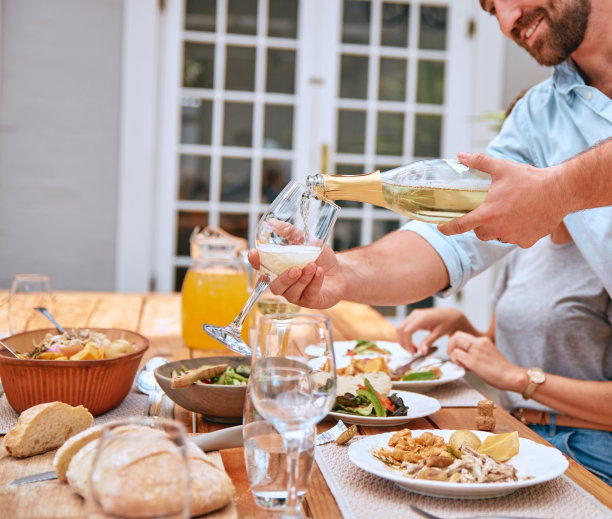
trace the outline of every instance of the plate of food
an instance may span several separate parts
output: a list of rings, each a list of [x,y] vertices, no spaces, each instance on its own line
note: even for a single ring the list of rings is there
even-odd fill
[[[488,432],[461,430],[413,430],[405,429],[396,433],[387,433],[366,437],[351,444],[348,453],[351,462],[367,472],[394,482],[401,487],[417,493],[438,497],[472,499],[496,497],[509,494],[521,488],[536,485],[553,479],[563,474],[568,467],[568,461],[559,450],[519,437],[517,432],[496,435]]]
[[[348,423],[361,425],[386,426],[404,424],[414,419],[427,416],[439,410],[441,406],[438,400],[418,393],[392,390],[390,377],[385,372],[376,372],[346,376],[338,376],[336,402],[329,415]]]
[[[438,355],[432,355],[415,362],[409,370],[395,373],[416,357],[411,355],[398,342],[382,341],[372,341],[361,339],[349,341],[335,341],[334,346],[338,374],[349,375],[378,371],[383,371],[390,375],[393,381],[393,388],[408,391],[424,392],[434,387],[460,379],[465,375],[465,369]]]

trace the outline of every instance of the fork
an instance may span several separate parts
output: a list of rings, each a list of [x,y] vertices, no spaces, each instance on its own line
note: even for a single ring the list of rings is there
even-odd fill
[[[456,517],[452,519],[547,519],[543,518],[533,517],[529,518],[522,516],[498,515],[493,515],[488,514],[484,515],[476,515],[474,516]],[[429,519],[445,519],[425,511],[411,504],[410,507],[413,511]]]

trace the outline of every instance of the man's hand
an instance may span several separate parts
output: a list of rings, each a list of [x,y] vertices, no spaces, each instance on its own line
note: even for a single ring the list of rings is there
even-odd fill
[[[438,226],[439,231],[446,235],[460,234],[473,229],[477,237],[484,241],[495,239],[508,243],[514,243],[524,248],[528,248],[541,238],[551,233],[561,222],[567,212],[569,193],[564,193],[555,176],[554,168],[538,169],[528,165],[513,162],[509,160],[493,158],[483,154],[458,153],[458,157],[461,162],[470,167],[489,173],[492,178],[492,183],[486,198],[480,206],[464,216]]]

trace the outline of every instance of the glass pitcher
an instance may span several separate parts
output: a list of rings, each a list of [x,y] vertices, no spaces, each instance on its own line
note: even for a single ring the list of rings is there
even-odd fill
[[[196,226],[190,238],[191,263],[182,285],[182,337],[187,346],[192,349],[206,349],[217,350],[222,349],[221,345],[205,333],[202,328],[203,323],[210,323],[221,326],[227,325],[240,310],[248,297],[250,284],[248,270],[243,254],[247,247],[247,240],[235,237],[221,230],[208,227],[201,232]],[[244,326],[243,341],[248,339],[248,323]]]

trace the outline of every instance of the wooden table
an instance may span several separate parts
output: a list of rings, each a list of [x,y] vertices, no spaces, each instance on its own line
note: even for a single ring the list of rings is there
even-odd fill
[[[179,294],[132,294],[77,292],[54,292],[54,315],[64,327],[86,326],[117,327],[138,331],[150,339],[151,345],[143,361],[158,354],[173,360],[191,357],[190,352],[181,339]],[[395,332],[391,324],[377,312],[367,306],[344,302],[325,312],[330,316],[335,340],[366,338],[382,340],[395,340]],[[245,470],[242,448],[221,450],[221,456],[226,470],[232,479],[236,489],[234,501],[238,517],[277,518],[279,515],[257,508],[252,499]],[[317,519],[332,519],[343,517],[319,469],[315,466],[304,505],[305,516]],[[433,415],[409,422],[412,429],[473,429],[475,425],[476,408],[443,408]],[[611,488],[571,459],[567,475],[612,510],[612,492]],[[499,407],[495,411],[497,426],[495,432],[518,431],[520,436],[545,444],[544,440]],[[62,501],[76,507],[79,502],[69,488],[52,486],[54,493],[63,492]],[[0,517],[24,517],[25,503],[11,504],[14,509],[0,511]],[[359,426],[360,434],[374,434],[401,429],[402,427],[373,427]],[[206,422],[199,419],[196,431],[200,433],[221,429],[223,425]],[[7,291],[0,291],[0,323],[6,323]],[[180,409],[177,415],[191,428],[190,413]],[[43,484],[36,484],[37,498],[45,499]],[[330,419],[319,424],[319,431],[327,430],[333,423]],[[58,511],[49,506],[49,517],[64,517]],[[227,349],[211,351],[209,355],[226,354]],[[0,470],[0,487],[8,482]],[[206,353],[198,351],[198,356]]]

